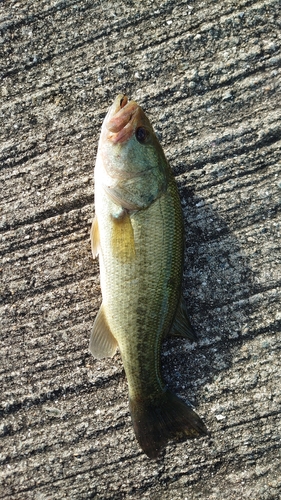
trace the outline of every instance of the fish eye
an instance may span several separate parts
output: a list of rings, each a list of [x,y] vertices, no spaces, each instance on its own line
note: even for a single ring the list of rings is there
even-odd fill
[[[143,127],[141,126],[137,128],[135,133],[136,139],[139,141],[137,142],[143,143],[145,142],[149,135],[149,132]]]

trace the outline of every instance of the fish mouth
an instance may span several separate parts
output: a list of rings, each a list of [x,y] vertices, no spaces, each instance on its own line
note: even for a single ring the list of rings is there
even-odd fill
[[[117,96],[110,109],[105,120],[106,139],[115,144],[127,142],[126,141],[134,134],[141,116],[141,109],[135,101],[128,101],[127,95],[121,94]]]

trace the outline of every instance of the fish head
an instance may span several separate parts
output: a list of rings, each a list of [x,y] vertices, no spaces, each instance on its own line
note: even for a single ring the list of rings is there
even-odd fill
[[[100,178],[103,187],[114,202],[129,210],[136,210],[148,207],[154,201],[166,191],[170,169],[161,146],[156,136],[152,126],[141,107],[134,101],[128,101],[127,96],[121,94],[116,97],[105,118],[102,127],[98,150],[96,168],[97,174]]]

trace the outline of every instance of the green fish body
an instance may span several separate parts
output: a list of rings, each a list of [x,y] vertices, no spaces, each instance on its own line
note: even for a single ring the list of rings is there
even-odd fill
[[[192,332],[181,293],[183,265],[184,237],[182,212],[176,184],[173,175],[151,125],[143,111],[134,101],[128,102],[126,96],[120,95],[115,100],[104,121],[100,138],[95,171],[95,216],[91,234],[93,256],[99,255],[101,287],[103,300],[101,308],[96,318],[90,342],[90,350],[96,358],[113,356],[118,345],[121,354],[128,383],[130,408],[135,434],[142,449],[151,458],[156,458],[169,438],[177,436],[195,437],[206,433],[205,425],[194,411],[164,386],[160,370],[160,350],[163,339],[169,334],[192,338]]]

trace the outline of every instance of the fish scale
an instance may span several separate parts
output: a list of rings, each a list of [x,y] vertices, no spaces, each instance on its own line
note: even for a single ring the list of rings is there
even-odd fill
[[[128,102],[126,96],[121,95],[116,98],[103,123],[99,144],[95,172],[95,216],[91,233],[93,256],[99,255],[101,287],[103,302],[95,321],[90,341],[90,350],[96,358],[113,356],[118,345],[120,351],[128,383],[130,412],[136,437],[143,451],[151,458],[156,458],[169,439],[175,437],[197,437],[207,432],[205,425],[192,409],[166,388],[161,376],[160,363],[160,352],[163,338],[170,334],[192,339],[193,334],[181,292],[183,265],[184,235],[182,211],[176,183],[162,149],[148,119],[141,108],[134,101]]]
[[[110,233],[116,223],[111,215],[116,207],[108,205],[99,221],[100,231],[100,244],[103,251],[100,258],[101,276],[101,287],[103,291],[108,323],[113,335],[117,339],[128,381],[130,396],[141,391],[146,394],[152,395],[152,388],[158,390],[159,380],[154,380],[153,374],[156,369],[159,374],[160,355],[159,353],[163,337],[167,334],[172,321],[179,298],[182,272],[183,235],[181,217],[181,208],[174,179],[171,178],[167,192],[146,209],[136,213],[130,217],[134,235],[135,257],[124,262],[122,257],[119,261],[114,248],[111,244],[112,239]],[[122,222],[118,223],[123,236],[123,241],[126,245],[126,233],[122,231]],[[149,379],[142,377],[144,373],[150,374]],[[168,285],[172,279],[173,287]],[[102,207],[107,205],[101,200]],[[123,248],[118,248],[121,253]]]

